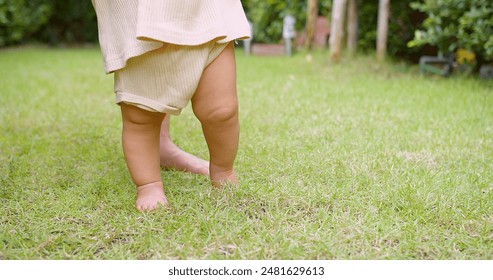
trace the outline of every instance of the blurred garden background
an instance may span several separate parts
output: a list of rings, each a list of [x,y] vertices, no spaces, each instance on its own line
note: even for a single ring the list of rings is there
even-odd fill
[[[171,209],[142,214],[134,208],[135,192],[126,168],[121,147],[121,115],[112,93],[112,76],[104,74],[101,55],[98,45],[96,18],[90,1],[64,0],[0,0],[0,259],[386,259],[493,259],[493,82],[490,69],[493,56],[493,2],[489,0],[362,1],[358,0],[252,0],[242,1],[254,29],[250,52],[246,52],[246,43],[240,43],[237,50],[238,90],[240,105],[241,139],[236,165],[241,183],[236,187],[213,189],[206,177],[180,172],[162,170],[162,176]],[[176,143],[185,150],[207,159],[207,150],[198,122],[188,106],[180,116],[172,119],[172,135]],[[285,18],[294,17],[294,32],[285,32]],[[286,53],[287,39],[292,44],[293,53]]]
[[[373,54],[378,51],[391,58],[417,63],[422,55],[452,57],[455,69],[479,72],[480,66],[490,66],[493,58],[493,3],[488,0],[423,0],[419,1],[401,0],[362,1],[355,0],[242,0],[243,5],[253,28],[253,43],[283,44],[283,21],[286,16],[294,16],[296,34],[293,42],[297,49],[330,48],[336,53],[331,59],[337,60],[341,49],[347,47],[349,54],[356,53]],[[90,1],[28,0],[2,0],[0,4],[0,47],[12,46],[35,42],[58,46],[70,46],[97,42],[97,28],[96,17]],[[334,37],[329,47],[329,39],[331,32]]]

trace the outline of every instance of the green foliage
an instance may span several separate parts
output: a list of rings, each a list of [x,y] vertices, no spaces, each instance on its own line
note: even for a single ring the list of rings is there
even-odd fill
[[[427,14],[427,18],[423,24],[424,30],[417,30],[414,35],[414,39],[407,44],[411,47],[428,44],[438,47],[442,53],[452,52],[459,48],[463,48],[473,52],[482,59],[493,59],[493,2],[489,0],[426,0],[422,2],[412,2],[412,7]]]
[[[90,1],[70,0],[61,1],[55,0],[46,1],[52,8],[53,12],[47,24],[43,26],[37,34],[37,38],[44,42],[47,42],[51,44],[83,42],[94,42],[98,40],[97,27],[97,21],[95,12]]]
[[[282,38],[283,18],[287,15],[293,15],[296,19],[296,31],[304,30],[307,10],[307,0],[242,0],[243,6],[250,21],[254,23],[254,41],[266,43],[278,43]],[[318,0],[318,6],[319,14],[326,15],[330,12],[331,2],[330,0]]]
[[[53,44],[64,42],[70,43],[79,42],[97,41],[97,24],[95,12],[90,1],[68,0],[63,1],[55,0],[0,0],[0,47],[21,43],[29,39],[33,39]]]
[[[392,0],[390,6],[390,13],[387,52],[390,56],[411,59],[421,50],[418,48],[408,49],[406,43],[413,38],[414,30],[418,28],[423,17],[422,15],[411,8],[408,0]],[[368,1],[358,0],[358,7],[359,26],[358,37],[358,48],[361,52],[372,51],[375,49],[377,36],[378,6],[378,1]]]
[[[242,2],[248,17],[250,21],[254,23],[253,30],[255,41],[269,43],[275,43],[282,39],[283,17],[289,14],[296,18],[296,29],[298,30],[303,29],[306,18],[306,0],[243,0]]]
[[[306,0],[293,0],[289,1],[279,0],[243,0],[242,2],[248,17],[254,24],[254,40],[258,42],[274,43],[280,41],[282,37],[282,30],[283,18],[287,13],[295,16],[297,20],[296,30],[304,30],[306,17]],[[391,56],[410,57],[421,50],[417,48],[409,49],[405,43],[413,38],[414,30],[419,26],[421,17],[419,13],[411,9],[408,0],[394,0],[391,4],[391,16],[389,25],[388,51]],[[377,35],[378,1],[368,1],[358,0],[359,26],[358,45],[359,51],[374,50]],[[330,18],[332,0],[319,0],[319,14]]]
[[[0,0],[0,47],[20,43],[31,35],[42,25],[47,22],[51,13],[52,9],[51,5],[42,0]]]

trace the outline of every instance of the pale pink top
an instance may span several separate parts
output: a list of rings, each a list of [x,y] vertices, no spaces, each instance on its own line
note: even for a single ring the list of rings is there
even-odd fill
[[[250,27],[241,4],[240,0],[92,0],[97,16],[100,44],[103,55],[105,71],[109,73],[124,67],[128,59],[161,47],[165,42],[179,45],[199,45],[214,40],[223,43],[238,39],[246,39],[251,35]]]

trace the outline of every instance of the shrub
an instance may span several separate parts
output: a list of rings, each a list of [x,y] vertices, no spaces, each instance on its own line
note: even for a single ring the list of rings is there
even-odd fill
[[[306,0],[243,0],[242,2],[248,17],[250,21],[254,23],[253,30],[254,35],[253,40],[258,42],[271,43],[276,43],[282,39],[283,17],[289,14],[296,18],[296,29],[301,31],[304,27],[306,16]]]
[[[97,21],[95,12],[92,5],[91,1],[69,0],[62,1],[52,0],[47,1],[51,7],[53,12],[46,24],[42,26],[40,30],[36,33],[36,37],[40,40],[51,44],[68,43],[96,42],[98,38],[97,27]]]
[[[414,35],[414,39],[408,43],[410,47],[426,44],[434,45],[443,53],[453,52],[458,49],[461,48],[474,52],[480,61],[493,59],[493,2],[490,0],[427,0],[420,2],[413,2],[412,7],[427,14],[427,18],[423,24],[424,30],[417,30]]]
[[[41,26],[48,21],[52,11],[51,5],[42,0],[0,0],[0,47],[3,46],[17,44],[22,42],[29,38]]]
[[[407,42],[412,40],[414,32],[421,24],[424,17],[421,13],[413,10],[410,6],[408,0],[392,0],[390,6],[390,12],[388,38],[387,51],[390,56],[403,58],[416,61],[422,48],[408,48]],[[358,50],[361,52],[374,51],[376,47],[378,12],[378,1],[370,1],[358,0],[358,7],[359,26],[358,37]]]
[[[277,42],[282,39],[282,30],[283,18],[287,13],[295,16],[297,20],[296,27],[298,31],[304,30],[306,17],[306,0],[243,0],[242,2],[250,21],[254,22],[254,41],[268,43]],[[408,49],[406,43],[413,38],[414,30],[420,26],[423,16],[418,12],[410,8],[408,0],[393,0],[391,3],[391,15],[389,26],[388,51],[389,55],[410,58],[416,55],[421,50],[418,48]],[[358,49],[362,52],[371,51],[375,51],[377,32],[378,6],[378,1],[370,1],[358,0],[358,14],[359,20]],[[331,5],[333,1],[327,0],[319,0],[319,14],[325,16],[330,20]]]

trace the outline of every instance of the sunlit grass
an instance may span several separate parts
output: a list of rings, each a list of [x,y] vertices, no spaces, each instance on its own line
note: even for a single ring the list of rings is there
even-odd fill
[[[240,100],[241,142],[236,166],[241,180],[239,187],[214,190],[205,177],[177,172],[162,172],[163,180],[172,209],[149,214],[134,210],[135,192],[128,174],[120,147],[120,111],[113,102],[112,77],[103,75],[101,56],[97,48],[67,50],[36,48],[0,50],[0,259],[492,259],[493,252],[493,83],[469,78],[421,77],[413,68],[378,64],[367,56],[337,65],[330,64],[325,53],[316,52],[310,62],[302,52],[293,57],[247,57],[238,51],[238,84]],[[172,134],[178,146],[207,159],[207,150],[197,121],[189,108],[172,121]]]

